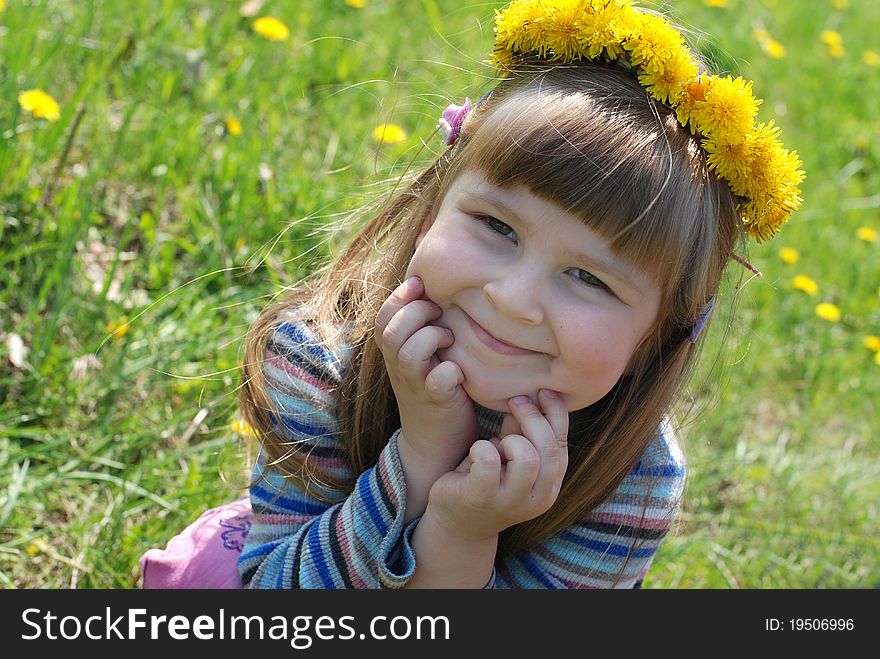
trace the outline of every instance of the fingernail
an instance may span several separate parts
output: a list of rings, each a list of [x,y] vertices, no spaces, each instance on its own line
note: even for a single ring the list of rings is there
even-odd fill
[[[554,399],[559,397],[559,396],[558,392],[552,390],[548,390],[544,389],[545,390],[542,390],[545,396],[549,397]]]
[[[531,403],[531,400],[526,396],[517,396],[513,398],[509,401],[515,405],[521,405]]]
[[[408,285],[411,287],[417,287],[421,285],[422,283],[421,279],[417,276],[413,276],[408,280]]]

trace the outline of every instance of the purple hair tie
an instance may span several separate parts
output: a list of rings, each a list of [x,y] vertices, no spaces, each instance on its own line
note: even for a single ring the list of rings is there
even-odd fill
[[[701,315],[698,319],[690,335],[690,343],[696,343],[698,337],[712,312],[715,304],[715,297],[713,296],[710,300],[705,311]]]
[[[470,99],[466,98],[463,105],[459,106],[451,103],[443,112],[438,124],[438,130],[446,139],[446,144],[451,145],[455,142],[460,132],[462,122],[472,108]]]

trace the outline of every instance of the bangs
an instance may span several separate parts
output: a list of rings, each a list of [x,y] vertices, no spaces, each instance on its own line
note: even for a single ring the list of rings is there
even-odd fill
[[[487,108],[456,160],[456,169],[481,171],[490,182],[501,187],[519,184],[580,218],[608,242],[613,251],[666,288],[686,271],[697,276],[688,260],[698,247],[714,240],[708,233],[718,206],[697,146],[669,110],[652,104],[628,73],[602,68],[589,82],[579,79],[580,89],[562,89],[552,73],[542,74],[519,89],[497,91],[488,99],[494,107]]]

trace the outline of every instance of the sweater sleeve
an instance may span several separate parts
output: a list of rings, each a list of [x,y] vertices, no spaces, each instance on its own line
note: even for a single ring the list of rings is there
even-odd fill
[[[303,491],[287,480],[261,456],[256,460],[250,494],[254,515],[250,532],[238,564],[243,583],[252,588],[397,588],[403,586],[413,574],[415,562],[409,539],[415,523],[404,529],[405,477],[397,451],[397,434],[391,437],[375,466],[360,474],[351,492],[336,491],[318,484],[312,492],[322,494],[330,503]],[[305,323],[291,320],[278,326],[269,337],[263,367],[268,394],[277,413],[272,418],[275,427],[294,450],[305,452],[326,471],[347,480],[354,477],[341,442],[332,389],[339,382],[344,358],[323,347]]]
[[[612,495],[577,523],[536,547],[509,555],[501,555],[496,559],[494,575],[486,588],[561,589],[604,588],[631,588],[640,586],[663,539],[667,534],[680,508],[686,473],[685,463],[676,438],[665,421],[655,439]]]

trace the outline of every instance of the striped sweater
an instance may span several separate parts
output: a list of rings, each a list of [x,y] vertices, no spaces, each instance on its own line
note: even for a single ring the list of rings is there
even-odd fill
[[[401,588],[413,575],[417,560],[410,543],[418,518],[404,526],[406,483],[397,446],[399,430],[390,437],[375,466],[360,474],[351,493],[320,489],[331,501],[327,503],[301,491],[258,456],[249,493],[255,517],[238,565],[244,583],[253,588]],[[499,551],[487,588],[628,588],[640,586],[656,551],[677,513],[684,484],[685,464],[675,436],[664,423],[647,450],[612,495],[573,526],[524,551],[509,554]],[[310,325],[300,321],[288,309],[268,340],[263,367],[269,396],[277,412],[272,419],[281,434],[328,472],[353,479],[354,475],[340,441],[334,399],[327,390],[340,380],[351,352],[347,347],[335,353],[321,346]],[[482,438],[498,433],[502,414],[477,406]]]

